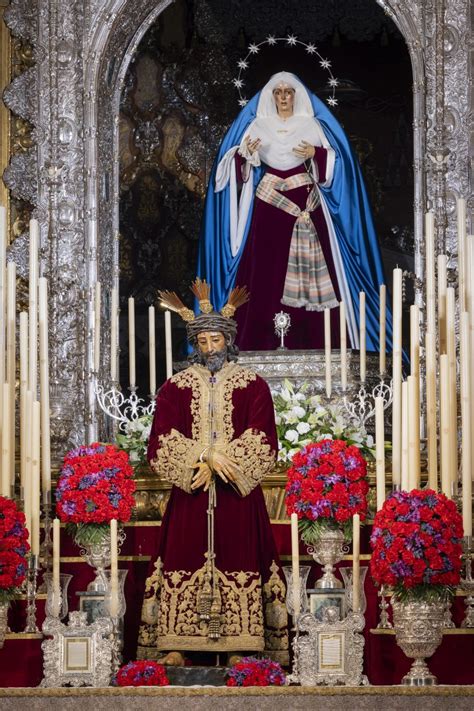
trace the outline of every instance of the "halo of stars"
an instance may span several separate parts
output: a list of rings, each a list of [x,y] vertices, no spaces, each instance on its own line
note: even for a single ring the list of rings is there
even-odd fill
[[[238,105],[243,107],[249,102],[244,93],[245,82],[243,77],[245,72],[250,66],[250,58],[258,54],[261,48],[266,45],[273,46],[279,43],[285,43],[288,47],[303,46],[308,56],[313,56],[318,60],[320,67],[328,73],[328,85],[332,90],[332,94],[326,100],[329,106],[334,107],[338,105],[338,100],[335,95],[339,81],[333,75],[330,61],[322,56],[318,51],[316,46],[312,43],[306,43],[300,40],[294,35],[289,35],[285,37],[276,37],[272,35],[268,35],[264,40],[258,43],[252,43],[248,45],[248,51],[246,56],[237,62],[238,73],[236,77],[232,79],[232,83],[237,90],[239,95]]]

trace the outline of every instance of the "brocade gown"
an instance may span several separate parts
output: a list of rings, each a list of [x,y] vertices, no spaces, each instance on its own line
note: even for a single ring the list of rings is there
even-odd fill
[[[277,445],[272,398],[267,385],[260,377],[234,363],[227,363],[213,377],[204,366],[194,365],[175,375],[164,384],[157,395],[156,409],[149,442],[148,457],[156,473],[174,485],[163,520],[157,554],[147,581],[140,628],[138,653],[141,658],[155,658],[165,651],[265,652],[283,663],[288,659],[287,617],[285,602],[285,587],[280,576],[278,559],[260,482],[274,464]],[[216,476],[214,518],[214,540],[215,568],[210,571],[208,527],[209,494],[202,489],[192,492],[190,488],[195,464],[204,448],[211,443],[233,459],[243,471],[234,488]]]

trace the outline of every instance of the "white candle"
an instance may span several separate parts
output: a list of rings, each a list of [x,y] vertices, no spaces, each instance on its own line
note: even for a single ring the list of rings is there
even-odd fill
[[[111,557],[110,580],[111,589],[110,594],[110,614],[114,619],[118,614],[118,552],[117,519],[111,519],[110,524],[111,546]]]
[[[111,304],[110,321],[111,325],[110,338],[110,374],[112,383],[117,381],[117,367],[118,345],[118,295],[116,287],[111,289]]]
[[[425,215],[425,250],[426,260],[425,264],[426,284],[426,303],[427,315],[426,326],[428,332],[435,334],[436,330],[436,296],[435,273],[435,249],[434,226],[434,214],[430,212]]]
[[[440,354],[440,429],[441,451],[441,489],[444,494],[450,498],[452,497],[450,466],[450,454],[449,450],[450,444],[450,411],[449,404],[450,400],[449,383],[449,367],[448,356],[445,354]]]
[[[450,426],[449,430],[450,438],[450,453],[451,459],[450,470],[450,474],[452,482],[452,487],[457,486],[458,468],[458,458],[457,454],[458,446],[457,433],[458,429],[457,418],[457,369],[456,346],[455,321],[456,316],[455,297],[455,292],[454,288],[450,287],[446,289],[446,346],[448,358],[449,370],[449,388],[450,398],[449,402],[450,418]]]
[[[331,397],[332,388],[331,375],[331,334],[330,311],[329,309],[324,309],[324,332],[325,354],[325,379],[326,393],[327,399]]]
[[[353,590],[353,611],[357,612],[360,608],[360,518],[359,514],[354,514],[353,519],[353,574],[352,578]]]
[[[172,346],[171,314],[170,310],[166,310],[164,315],[165,321],[165,341],[166,363],[166,377],[168,378],[172,377],[173,373]]]
[[[296,513],[291,513],[291,540],[292,562],[293,597],[294,619],[298,618],[300,611],[300,598],[301,600],[300,584],[299,553],[298,517]]]
[[[150,396],[154,398],[156,391],[156,355],[155,332],[155,309],[153,306],[149,306],[148,313],[149,335],[149,372]]]
[[[8,383],[4,383],[2,386],[2,435],[1,439],[2,451],[2,455],[1,459],[2,463],[1,478],[2,492],[2,496],[10,498],[11,492],[11,486],[10,469],[11,463],[10,448],[11,444],[10,429],[10,388]]]
[[[412,374],[408,378],[408,490],[420,489],[420,433],[419,424],[420,420],[419,407],[418,378]]]
[[[39,287],[39,341],[40,363],[41,427],[41,476],[43,497],[51,491],[51,462],[50,439],[50,409],[49,376],[49,359],[48,338],[49,334],[48,321],[48,283],[46,278],[40,278],[38,283]]]
[[[465,199],[459,198],[457,201],[457,225],[458,247],[458,264],[459,290],[460,312],[466,311],[466,203]]]
[[[342,300],[340,303],[340,357],[341,379],[341,387],[344,392],[347,388],[347,337],[345,304]]]
[[[437,459],[438,455],[437,418],[436,381],[436,338],[435,333],[426,332],[426,409],[427,433],[428,475],[428,484],[430,489],[438,491],[438,463]]]
[[[128,320],[129,342],[129,376],[130,388],[136,387],[136,361],[135,338],[135,304],[133,296],[128,298]]]
[[[7,265],[7,334],[6,342],[7,348],[7,358],[6,375],[10,390],[9,403],[9,415],[10,419],[9,428],[10,443],[9,447],[10,461],[9,468],[11,485],[14,485],[15,477],[15,456],[16,450],[15,427],[16,370],[16,264],[10,261]]]
[[[392,384],[393,390],[392,413],[392,482],[393,486],[400,485],[401,477],[401,443],[402,437],[401,426],[401,399],[402,377],[402,270],[396,267],[393,271],[393,340],[392,363]]]
[[[409,475],[408,452],[409,425],[408,406],[408,381],[403,381],[401,388],[401,417],[402,421],[401,444],[401,491],[409,491]]]
[[[447,255],[438,255],[438,319],[439,341],[440,354],[446,353],[446,301],[447,279]]]
[[[0,204],[0,413],[3,409],[2,403],[3,393],[2,386],[6,379],[5,372],[5,344],[6,296],[6,256],[7,234],[7,217],[6,208]]]
[[[31,430],[32,434],[31,438],[32,442],[31,447],[31,551],[33,555],[39,555],[40,521],[40,430],[41,410],[39,401],[34,401],[32,407],[32,426]]]
[[[28,430],[26,424],[26,394],[28,387],[28,312],[20,312],[20,335],[19,339],[20,355],[20,484],[24,497],[24,493],[26,470],[26,461]]]
[[[419,375],[420,361],[420,326],[419,324],[420,314],[418,305],[414,304],[410,306],[410,360],[411,374],[417,376]]]
[[[359,294],[359,309],[360,331],[360,379],[363,384],[366,379],[366,294],[362,290]]]
[[[376,490],[377,510],[381,509],[385,500],[385,463],[384,418],[384,403],[383,398],[379,396],[375,398],[375,418],[376,440]]]
[[[100,367],[100,340],[101,332],[100,334],[101,324],[101,282],[96,282],[94,290],[94,351],[93,355],[94,357],[94,371],[98,374]]]
[[[467,264],[466,285],[466,293],[467,309],[470,315],[469,324],[470,322],[470,343],[471,365],[474,365],[474,275],[474,235],[468,235],[466,242],[466,260]],[[470,387],[471,391],[470,399],[471,403],[471,441],[474,442],[474,377],[471,377]],[[472,480],[474,480],[474,457],[472,457],[471,464]]]
[[[29,235],[30,239],[29,248],[29,346],[30,350],[29,355],[29,375],[28,388],[32,393],[34,398],[36,398],[37,392],[37,334],[38,282],[38,258],[39,236],[39,225],[37,220],[32,219],[30,222],[30,228]]]
[[[386,285],[382,284],[381,283],[379,291],[379,370],[381,375],[385,374],[386,366]]]
[[[53,616],[58,618],[60,611],[60,597],[61,593],[60,584],[60,522],[58,518],[53,519],[53,576],[52,580],[53,594]]]
[[[24,503],[24,510],[26,521],[26,526],[29,533],[29,542],[31,547],[32,539],[31,537],[32,533],[32,487],[31,483],[32,475],[31,465],[32,453],[32,429],[33,407],[33,397],[31,391],[27,390],[25,397],[25,477],[23,485]]]
[[[470,338],[469,327],[469,313],[463,311],[461,315],[460,330],[460,351],[461,373],[460,391],[461,397],[462,448],[462,509],[464,536],[472,536],[472,454],[471,431],[471,368]]]

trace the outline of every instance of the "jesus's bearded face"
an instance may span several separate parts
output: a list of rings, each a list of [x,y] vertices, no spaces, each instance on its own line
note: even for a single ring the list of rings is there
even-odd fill
[[[200,355],[200,362],[212,373],[219,371],[227,360],[227,343],[224,334],[220,332],[208,331],[204,331],[199,333],[196,339],[198,351]]]

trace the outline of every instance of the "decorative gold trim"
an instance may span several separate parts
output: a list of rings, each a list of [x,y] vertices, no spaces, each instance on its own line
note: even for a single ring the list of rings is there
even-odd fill
[[[474,628],[444,628],[443,635],[474,635]],[[374,629],[370,629],[370,633],[376,635],[395,635],[395,629],[382,629],[376,628]]]
[[[8,166],[10,157],[10,112],[0,98],[0,205],[7,207],[7,215],[9,215],[9,192],[1,177],[6,167]],[[9,30],[3,19],[3,10],[10,4],[8,0],[0,0],[0,96],[11,81],[11,38]],[[9,235],[9,228],[6,233]]]
[[[26,633],[22,632],[18,633],[10,632],[5,635],[5,640],[22,640],[43,639],[43,633]]]
[[[120,561],[127,562],[148,562],[152,559],[150,555],[133,555],[129,556],[118,556],[119,563]],[[87,563],[86,559],[79,556],[60,556],[60,562],[65,563]]]

